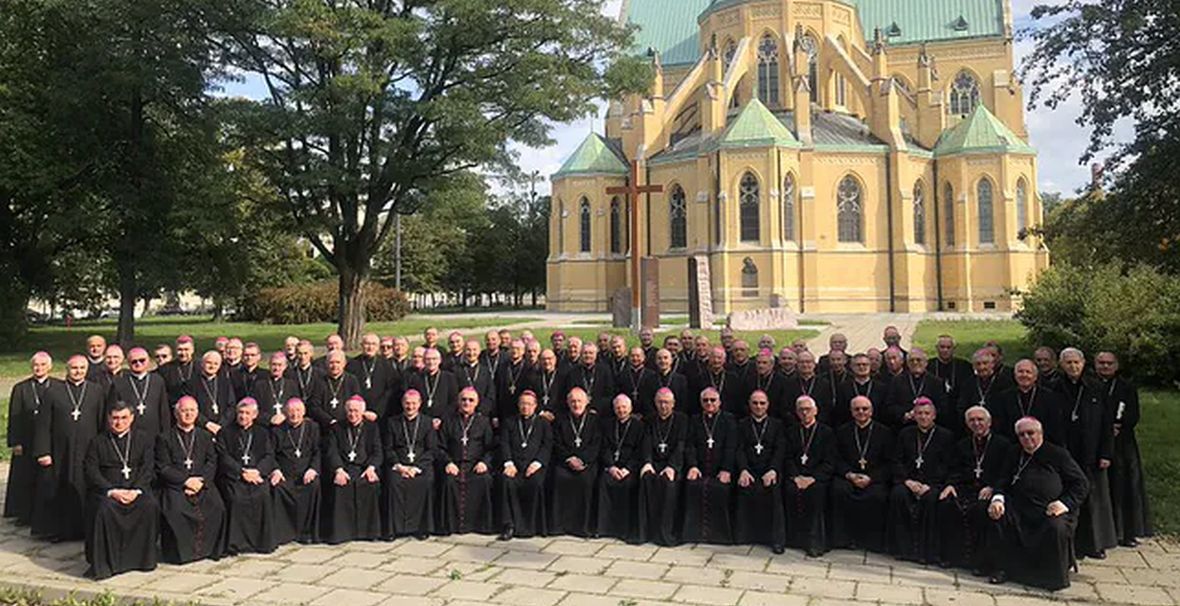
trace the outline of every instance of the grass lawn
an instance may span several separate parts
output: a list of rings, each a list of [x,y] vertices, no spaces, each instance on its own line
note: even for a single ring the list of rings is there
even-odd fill
[[[1136,429],[1144,467],[1151,510],[1156,531],[1173,537],[1180,535],[1180,461],[1176,460],[1173,440],[1180,430],[1180,391],[1155,388],[1140,389],[1141,420]],[[1021,358],[1030,356],[1034,346],[1025,341],[1025,329],[1017,321],[923,321],[918,326],[913,341],[933,356],[935,342],[939,334],[949,334],[955,338],[960,356],[967,357],[991,338],[995,340],[1003,347],[1006,364],[1010,365]]]

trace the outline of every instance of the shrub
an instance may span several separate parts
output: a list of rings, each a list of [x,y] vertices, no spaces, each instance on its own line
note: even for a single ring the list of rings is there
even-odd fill
[[[1113,263],[1090,269],[1069,265],[1055,265],[1042,273],[1030,291],[1023,294],[1023,309],[1015,315],[1027,329],[1031,342],[1056,347],[1075,346],[1093,356],[1097,351],[1109,350],[1119,356],[1122,369],[1145,382],[1159,384],[1178,381],[1180,374],[1180,277],[1163,274],[1150,267],[1139,266],[1123,272]]]
[[[243,301],[239,313],[242,320],[281,324],[299,324],[317,322],[334,322],[338,321],[339,287],[335,280],[306,284],[298,284],[274,288],[261,289]],[[376,283],[369,283],[365,290],[366,321],[394,321],[402,319],[410,310],[410,304],[403,293]]]

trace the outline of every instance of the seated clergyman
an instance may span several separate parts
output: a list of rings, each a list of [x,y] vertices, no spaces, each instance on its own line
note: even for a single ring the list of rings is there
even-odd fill
[[[499,539],[508,540],[514,536],[529,537],[536,535],[545,535],[547,531],[545,490],[552,445],[552,426],[537,413],[537,396],[532,391],[527,390],[519,395],[517,406],[518,413],[504,420],[500,429],[500,458],[502,467],[499,477],[500,513],[502,520],[502,533]]]
[[[432,419],[421,412],[423,395],[411,388],[402,395],[400,413],[384,420],[383,444],[385,449],[384,463],[386,470],[385,490],[386,536],[392,538],[409,534],[423,540],[434,530],[435,508],[435,461],[437,457],[438,441]]]
[[[221,497],[213,485],[217,466],[217,453],[213,435],[203,428],[196,425],[198,418],[198,404],[195,398],[186,395],[180,397],[174,407],[175,426],[158,435],[155,450],[160,489],[160,503],[163,521],[161,539],[163,559],[171,563],[184,563],[205,558],[219,559],[224,552],[224,532],[225,510]]]
[[[332,426],[329,431],[323,459],[332,484],[326,489],[325,511],[327,518],[327,542],[335,544],[353,540],[373,540],[381,536],[380,499],[380,480],[378,473],[382,466],[383,451],[377,424],[365,421],[366,403],[360,395],[349,398],[344,404],[345,420]]]
[[[292,397],[284,404],[283,422],[273,429],[275,453],[275,465],[268,478],[271,487],[274,506],[274,538],[277,546],[294,540],[303,543],[314,543],[320,540],[320,509],[322,489],[319,471],[321,467],[321,432],[316,422],[307,416],[305,403],[300,397]]]
[[[259,411],[257,401],[247,396],[236,405],[235,422],[224,427],[218,434],[219,459],[218,482],[227,509],[227,553],[233,555],[246,552],[269,553],[275,549],[273,506],[268,477],[275,468],[273,443],[268,428],[257,422]]]

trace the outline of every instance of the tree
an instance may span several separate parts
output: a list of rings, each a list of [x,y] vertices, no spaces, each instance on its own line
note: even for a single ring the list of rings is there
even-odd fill
[[[1180,95],[1176,95],[1176,82],[1180,80],[1180,13],[1174,0],[1069,0],[1058,5],[1034,7],[1032,17],[1048,23],[1028,33],[1036,46],[1022,68],[1022,74],[1031,87],[1030,104],[1054,108],[1073,95],[1080,95],[1084,107],[1077,124],[1092,128],[1091,140],[1080,161],[1087,162],[1102,150],[1112,152],[1106,164],[1111,193],[1103,199],[1092,200],[1093,217],[1118,217],[1109,223],[1111,241],[1130,244],[1117,250],[1126,263],[1144,262],[1173,273],[1180,272],[1180,185],[1174,177],[1180,170]],[[1120,120],[1134,122],[1134,136],[1127,142],[1114,141],[1114,127]]]
[[[507,164],[509,140],[535,146],[549,143],[550,123],[570,121],[593,110],[593,100],[613,93],[610,87],[633,84],[635,78],[607,79],[603,66],[630,41],[627,29],[602,13],[603,0],[355,0],[328,2],[316,0],[214,0],[212,13],[223,19],[218,42],[228,65],[262,79],[270,95],[242,125],[241,133],[252,158],[276,186],[304,234],[340,275],[339,331],[350,346],[358,341],[363,325],[362,292],[371,274],[371,260],[392,232],[394,213],[406,213],[425,201],[429,192],[470,169]]]

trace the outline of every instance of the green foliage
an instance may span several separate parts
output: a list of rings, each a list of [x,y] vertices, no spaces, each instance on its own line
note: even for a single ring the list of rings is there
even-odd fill
[[[1120,357],[1124,369],[1142,381],[1163,385],[1180,379],[1180,278],[1165,274],[1145,266],[1134,267],[1125,273],[1114,263],[1089,268],[1066,265],[1056,265],[1043,272],[1029,292],[1023,294],[1023,308],[1016,316],[1028,330],[1031,342],[1057,347],[1074,346],[1092,355],[1100,351],[1111,351]]]
[[[312,322],[331,322],[337,320],[339,313],[339,285],[333,281],[308,284],[300,284],[261,289],[243,299],[243,306],[239,311],[240,319],[277,324],[300,324]],[[409,311],[409,304],[404,294],[379,284],[370,284],[364,294],[364,303],[367,317],[376,322],[401,320]]]

